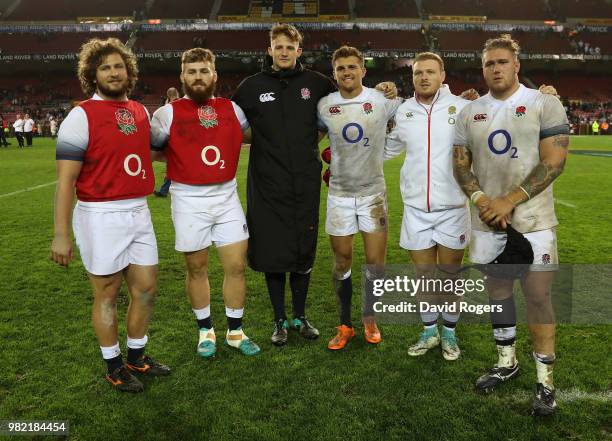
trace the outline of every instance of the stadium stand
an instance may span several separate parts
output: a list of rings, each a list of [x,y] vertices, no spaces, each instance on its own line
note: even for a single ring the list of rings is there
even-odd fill
[[[564,1],[560,0],[556,0],[559,4],[559,6],[565,17],[572,18],[608,18],[612,17],[612,1],[608,0],[570,0]]]
[[[145,8],[145,0],[134,0],[130,1],[122,0],[90,0],[86,1],[74,0],[50,1],[28,0],[20,0],[14,11],[3,19],[14,21],[73,21],[78,17],[97,17],[101,16],[110,17],[132,17],[136,12]]]
[[[41,33],[37,34],[0,34],[0,45],[3,54],[62,54],[78,52],[81,45],[93,37],[91,34],[81,33]],[[129,38],[129,33],[97,33],[96,38],[102,38],[115,37],[124,42]]]
[[[416,4],[414,0],[356,0],[355,8],[354,12],[357,17],[372,18],[419,18],[419,13]]]
[[[456,0],[452,1],[440,0],[423,0],[423,7],[426,15],[478,16],[485,16],[489,19],[498,20],[504,19],[525,21],[534,20],[549,20],[555,17],[554,10],[550,7],[548,2],[541,0],[478,0],[474,1],[468,0]]]
[[[556,33],[551,30],[546,32],[515,32],[511,34],[514,38],[518,40],[523,53],[548,53],[555,54],[564,53],[569,54],[574,53],[568,39],[564,34]],[[447,31],[445,32],[436,33],[439,49],[446,51],[480,51],[485,41],[490,38],[494,38],[499,36],[500,32],[470,31]]]
[[[232,0],[230,1],[223,1],[220,8],[219,13],[220,16],[227,15],[247,16],[249,14],[250,0]]]
[[[148,18],[159,18],[163,19],[174,18],[189,19],[200,18],[207,19],[210,15],[215,0],[183,0],[179,1],[173,0],[155,0],[147,13]]]
[[[347,0],[333,0],[327,1],[319,2],[319,13],[322,15],[349,15],[349,6]]]

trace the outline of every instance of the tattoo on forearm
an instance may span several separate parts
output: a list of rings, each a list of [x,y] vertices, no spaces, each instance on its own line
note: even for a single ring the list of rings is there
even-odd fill
[[[565,164],[565,159],[560,165],[556,166],[544,162],[540,162],[525,179],[521,185],[521,186],[530,196],[532,198],[547,188],[562,172]]]
[[[553,138],[553,146],[559,148],[563,148],[567,149],[569,146],[569,136],[567,135],[555,135]]]
[[[455,147],[453,151],[454,175],[457,182],[463,191],[468,197],[476,191],[480,190],[480,186],[477,178],[471,170],[472,157],[470,151],[462,147]]]

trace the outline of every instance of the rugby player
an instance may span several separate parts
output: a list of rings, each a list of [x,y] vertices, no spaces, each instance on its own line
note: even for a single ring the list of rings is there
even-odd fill
[[[518,82],[520,45],[508,35],[486,41],[482,55],[483,75],[490,92],[464,107],[457,120],[453,158],[454,174],[463,191],[477,207],[472,212],[472,232],[470,258],[473,263],[490,263],[500,254],[506,244],[506,235],[503,230],[510,224],[528,240],[533,250],[534,260],[527,273],[521,279],[521,286],[526,299],[528,319],[537,374],[537,380],[532,408],[535,415],[552,415],[556,407],[553,379],[553,366],[555,359],[555,327],[551,293],[552,279],[558,263],[555,227],[558,223],[554,208],[552,182],[563,172],[569,144],[569,123],[563,107],[558,98],[529,89]],[[498,361],[492,369],[476,380],[476,390],[488,393],[518,375],[519,369],[516,353],[516,315],[512,293],[513,281],[488,277],[487,286],[491,304],[501,305],[503,313],[490,313],[498,352]]]
[[[333,74],[339,90],[321,99],[318,104],[318,114],[321,130],[326,131],[330,140],[331,156],[329,188],[325,229],[329,235],[334,256],[333,283],[340,311],[340,324],[337,328],[337,335],[328,342],[328,349],[341,350],[355,335],[351,315],[352,283],[351,271],[353,250],[353,236],[360,231],[364,242],[367,268],[366,275],[366,294],[370,293],[374,280],[382,274],[386,254],[387,232],[387,209],[386,192],[383,171],[383,155],[387,125],[401,102],[398,98],[390,100],[380,91],[363,86],[363,79],[366,74],[363,55],[354,47],[343,46],[334,52],[332,59]],[[367,342],[377,345],[381,340],[381,335],[374,318],[370,295],[366,295],[362,318]]]
[[[131,372],[152,375],[169,375],[170,369],[144,353],[156,289],[158,256],[156,240],[146,198],[154,189],[154,180],[150,152],[150,127],[148,113],[143,105],[127,99],[137,80],[138,70],[134,54],[115,38],[105,40],[93,39],[83,45],[79,55],[78,76],[84,93],[92,97],[72,109],[60,127],[57,143],[57,165],[58,181],[55,199],[55,233],[51,248],[51,258],[60,265],[67,266],[74,256],[70,231],[71,213],[75,186],[78,199],[72,221],[75,238],[94,293],[92,322],[108,372],[105,378],[120,391],[141,392],[144,386]],[[123,361],[118,341],[116,309],[117,299],[123,278],[127,283],[130,299],[127,315],[127,365]]]
[[[183,98],[169,102],[154,113],[151,126],[151,142],[154,160],[167,160],[167,175],[172,183],[170,188],[172,216],[176,234],[175,249],[184,254],[187,269],[186,290],[199,328],[198,354],[206,359],[216,355],[216,339],[210,308],[210,288],[208,276],[209,247],[214,243],[224,270],[223,295],[228,326],[225,342],[231,347],[236,348],[246,355],[255,355],[261,350],[242,330],[246,288],[245,274],[248,233],[247,224],[237,191],[236,173],[243,135],[249,128],[245,115],[238,105],[227,99],[213,97],[217,81],[214,55],[209,49],[195,48],[182,53],[180,78],[185,94]]]

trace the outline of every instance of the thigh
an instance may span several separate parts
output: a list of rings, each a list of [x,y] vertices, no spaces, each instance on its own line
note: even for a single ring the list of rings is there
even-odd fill
[[[385,261],[387,245],[387,230],[384,231],[367,233],[362,231],[362,235],[364,243],[366,262],[369,265],[383,265]]]
[[[95,299],[100,300],[113,301],[117,298],[122,282],[122,275],[121,271],[116,273],[107,275],[96,275],[88,272],[88,278],[92,287]]]
[[[352,260],[353,246],[353,235],[349,235],[347,236],[330,236],[330,240],[332,251],[336,259],[337,260],[341,259],[346,260]]]
[[[209,256],[208,249],[205,249],[196,251],[184,253],[186,264],[187,270],[190,276],[207,275]]]
[[[237,272],[243,273],[246,266],[246,256],[248,243],[247,239],[242,241],[229,244],[217,248],[217,252],[225,273],[225,274],[229,274]]]
[[[491,232],[487,231],[472,230],[470,244],[470,260],[472,263],[485,264],[492,262],[503,250],[506,244],[507,239],[507,235],[504,233]]]
[[[340,197],[328,194],[327,203],[326,222],[325,227],[326,233],[332,236],[351,236],[359,231],[357,216],[356,198],[348,197]]]
[[[157,283],[158,265],[146,265],[130,264],[123,272],[129,292],[133,294],[145,294],[154,295],[157,289]]]
[[[527,233],[524,236],[531,244],[534,256],[533,265],[530,266],[530,271],[534,272],[541,271],[546,272],[558,270],[558,258],[557,245],[556,230],[553,228],[535,232]]]

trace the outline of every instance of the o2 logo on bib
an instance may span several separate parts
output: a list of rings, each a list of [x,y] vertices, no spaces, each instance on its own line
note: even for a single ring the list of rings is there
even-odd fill
[[[142,162],[140,157],[136,154],[130,154],[125,158],[123,166],[125,171],[128,175],[133,177],[137,176],[142,173],[142,179],[146,179],[146,175],[145,171],[142,167]],[[136,165],[136,167],[133,166]]]
[[[360,124],[352,122],[345,125],[342,130],[342,136],[345,142],[350,144],[354,144],[358,143],[363,140],[364,142],[364,147],[370,147],[369,138],[364,136],[364,131]]]
[[[493,131],[489,136],[488,139],[488,146],[491,152],[497,155],[501,155],[505,154],[510,151],[511,153],[511,158],[515,159],[519,157],[517,148],[512,146],[512,142],[511,135],[506,130],[501,129]]]
[[[203,163],[207,166],[214,166],[220,163],[220,169],[225,169],[225,161],[221,159],[221,155],[220,150],[215,145],[210,145],[203,148],[201,152],[201,158]]]

